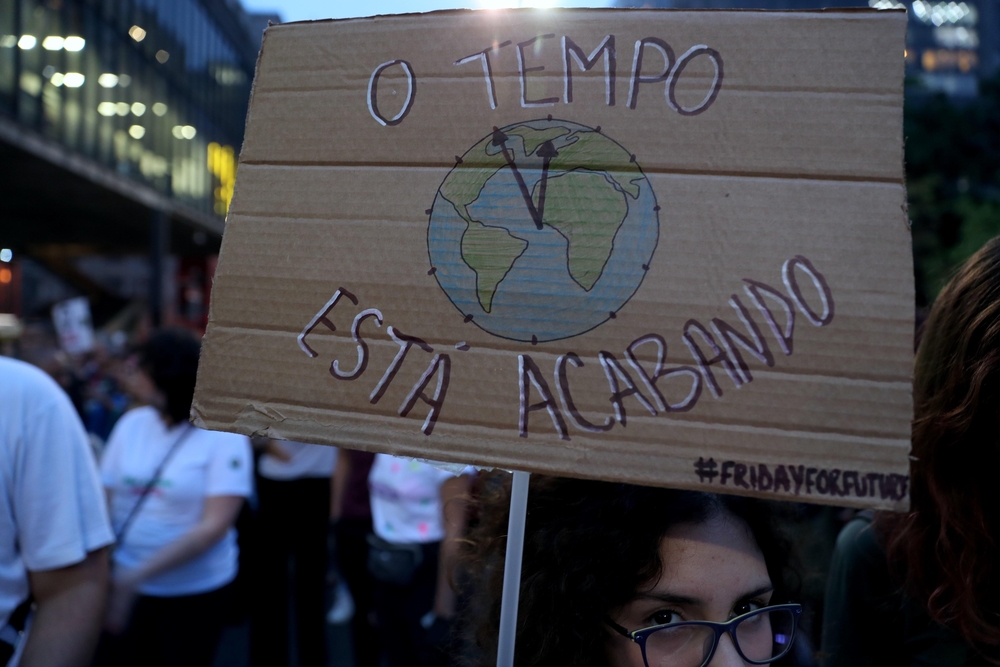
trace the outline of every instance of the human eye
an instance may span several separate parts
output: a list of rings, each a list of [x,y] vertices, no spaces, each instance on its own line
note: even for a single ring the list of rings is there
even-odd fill
[[[646,620],[652,625],[664,625],[682,622],[684,619],[679,612],[673,610],[665,609],[654,612]]]
[[[734,607],[731,613],[730,617],[733,618],[747,614],[765,607],[766,605],[763,601],[754,599],[755,600],[746,600],[738,602]]]

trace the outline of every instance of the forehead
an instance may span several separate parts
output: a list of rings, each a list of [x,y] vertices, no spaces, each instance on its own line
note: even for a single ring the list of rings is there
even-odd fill
[[[763,555],[745,523],[730,515],[718,515],[703,523],[678,525],[671,529],[661,541],[660,555],[663,566],[661,577],[652,590],[669,589],[672,593],[707,600],[716,592],[744,591],[757,588],[770,581]]]

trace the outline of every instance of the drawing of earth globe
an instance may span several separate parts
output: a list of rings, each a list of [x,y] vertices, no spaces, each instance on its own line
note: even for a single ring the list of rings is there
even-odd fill
[[[639,288],[655,251],[659,235],[658,207],[652,187],[632,154],[598,130],[564,120],[525,121],[497,129],[466,152],[440,185],[430,212],[428,246],[431,269],[444,293],[463,315],[484,330],[501,338],[534,342],[552,341],[582,334],[613,318]]]

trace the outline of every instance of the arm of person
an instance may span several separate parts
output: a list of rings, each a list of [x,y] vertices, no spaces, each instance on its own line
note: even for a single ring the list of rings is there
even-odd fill
[[[123,574],[116,582],[130,585],[136,587],[147,580],[172,569],[198,556],[222,539],[234,524],[245,499],[240,496],[212,496],[206,498],[202,516],[198,524],[184,535],[166,546],[140,567]]]
[[[97,642],[107,599],[108,585],[108,550],[104,548],[88,553],[82,562],[65,567],[28,573],[30,585],[36,604],[35,614],[20,662],[20,667],[82,667],[88,664]]]
[[[123,572],[114,579],[106,629],[113,634],[124,630],[139,587],[143,582],[183,564],[201,554],[222,539],[234,524],[244,501],[243,496],[207,496],[201,518],[195,526],[181,537],[162,548],[151,558],[138,568]]]
[[[468,509],[467,499],[471,488],[472,479],[471,475],[463,475],[446,480],[441,486],[441,495],[445,534],[441,544],[437,577],[435,600],[433,610],[436,617],[450,619],[455,615],[456,595],[451,585],[450,576],[460,556],[460,540],[463,536],[466,528]]]
[[[350,456],[343,448],[338,451],[337,462],[332,475],[331,482],[331,494],[330,517],[330,521],[338,521],[342,515],[344,498],[351,465]]]

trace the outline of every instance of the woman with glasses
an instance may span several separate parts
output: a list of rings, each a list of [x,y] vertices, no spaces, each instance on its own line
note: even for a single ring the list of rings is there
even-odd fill
[[[802,608],[789,602],[783,580],[787,549],[775,529],[768,503],[747,498],[610,483],[534,476],[530,485],[515,662],[518,667],[562,665],[577,667],[711,667],[793,663],[796,623]],[[500,482],[484,500],[468,566],[469,581],[479,582],[480,590],[471,591],[465,625],[467,662],[475,667],[495,664],[510,485]]]
[[[1000,236],[974,254],[941,291],[924,327],[915,365],[914,388],[915,412],[911,466],[911,510],[904,514],[880,513],[860,516],[846,526],[839,537],[828,580],[822,645],[828,667],[935,665],[939,667],[1000,665],[1000,487],[996,473],[1000,464]]]

